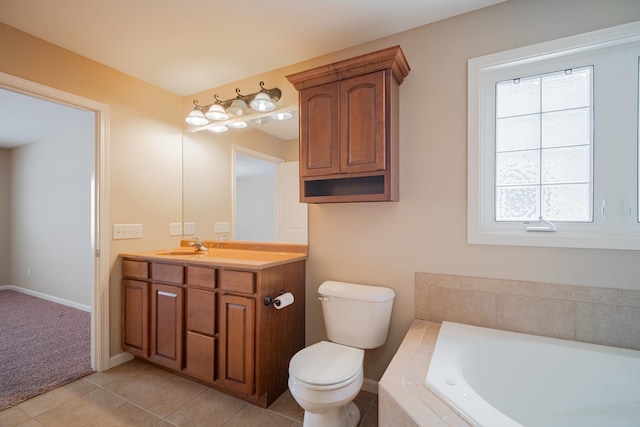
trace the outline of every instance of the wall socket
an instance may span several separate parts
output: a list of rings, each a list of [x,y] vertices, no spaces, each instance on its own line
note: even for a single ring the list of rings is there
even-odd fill
[[[182,223],[170,223],[170,236],[181,236],[182,234]]]
[[[194,235],[195,233],[195,223],[185,223],[184,226],[184,235]]]
[[[113,224],[113,239],[137,239],[142,238],[142,224]]]
[[[170,236],[181,236],[183,233],[183,223],[170,223]],[[184,235],[195,235],[195,223],[184,223]]]

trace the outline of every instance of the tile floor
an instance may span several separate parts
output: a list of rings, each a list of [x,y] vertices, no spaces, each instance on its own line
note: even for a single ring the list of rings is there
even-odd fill
[[[107,371],[93,374],[0,412],[0,427],[19,427],[132,426],[186,426],[190,427],[207,426],[237,427],[241,426],[282,427],[302,426],[303,411],[287,391],[266,410],[210,388],[136,360],[132,360]],[[361,412],[361,427],[377,427],[378,415],[377,395],[362,391],[355,401]]]

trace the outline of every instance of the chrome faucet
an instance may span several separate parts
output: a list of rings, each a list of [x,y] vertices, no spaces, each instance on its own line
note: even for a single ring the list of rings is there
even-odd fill
[[[196,252],[204,252],[208,251],[208,249],[201,239],[197,238],[194,239],[196,240],[188,244],[196,249]]]

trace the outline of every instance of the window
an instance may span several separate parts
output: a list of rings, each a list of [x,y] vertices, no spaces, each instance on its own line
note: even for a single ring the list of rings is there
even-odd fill
[[[640,22],[469,60],[469,123],[468,134],[469,170],[468,243],[595,248],[640,249],[640,186],[638,141],[640,68]]]

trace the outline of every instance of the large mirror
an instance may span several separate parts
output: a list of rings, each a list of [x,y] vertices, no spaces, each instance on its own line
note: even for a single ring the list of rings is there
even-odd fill
[[[223,133],[216,133],[209,130],[185,131],[183,135],[183,215],[182,234],[184,238],[197,238],[209,240],[236,240],[243,241],[307,243],[307,206],[299,203],[298,178],[298,115],[296,107],[285,109],[293,114],[288,120],[276,120],[267,116],[258,120],[248,119],[249,127],[242,129],[230,129]],[[275,111],[286,111],[280,108]]]

